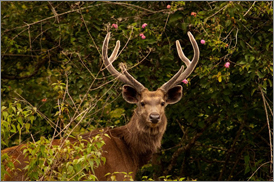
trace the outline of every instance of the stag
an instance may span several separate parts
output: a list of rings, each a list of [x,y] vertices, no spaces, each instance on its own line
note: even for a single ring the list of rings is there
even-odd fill
[[[106,133],[111,137],[104,137],[103,155],[106,159],[106,163],[94,170],[95,174],[99,180],[110,180],[105,174],[116,172],[124,172],[128,173],[132,172],[133,178],[136,174],[137,170],[149,161],[154,153],[160,148],[162,138],[167,126],[167,119],[165,113],[165,107],[169,104],[175,104],[181,99],[183,87],[180,84],[182,80],[186,79],[193,71],[197,64],[199,59],[199,49],[196,41],[192,34],[188,31],[188,35],[194,51],[194,56],[191,62],[185,55],[178,40],[176,42],[176,46],[178,54],[181,60],[186,64],[187,68],[184,71],[184,66],[181,66],[180,70],[168,81],[155,91],[150,91],[128,73],[125,64],[120,63],[121,72],[117,71],[112,64],[116,60],[120,45],[119,39],[110,57],[108,57],[108,45],[110,37],[110,33],[107,34],[102,45],[102,54],[103,62],[106,68],[112,75],[125,84],[122,88],[122,96],[126,102],[137,105],[129,122],[123,126],[115,128],[105,128]],[[20,163],[14,161],[15,168],[21,169],[14,172],[11,176],[5,175],[4,180],[13,180],[13,181],[26,179],[26,172],[23,168],[27,165],[27,159],[23,157],[22,146],[17,146],[3,150],[2,153],[8,153],[14,159],[18,159]],[[97,132],[92,132],[81,136],[84,138],[89,138],[95,135]],[[125,179],[124,175],[118,173],[116,177],[117,180],[121,181]],[[53,145],[60,145],[61,140],[53,140]]]

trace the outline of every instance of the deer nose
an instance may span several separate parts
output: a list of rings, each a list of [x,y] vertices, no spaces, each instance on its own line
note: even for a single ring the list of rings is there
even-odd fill
[[[150,121],[154,124],[158,123],[160,119],[160,115],[157,113],[151,113],[149,116]]]

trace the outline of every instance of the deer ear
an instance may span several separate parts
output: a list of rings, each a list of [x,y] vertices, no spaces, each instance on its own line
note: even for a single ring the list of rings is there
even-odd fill
[[[138,99],[139,95],[135,88],[132,87],[128,85],[124,85],[122,89],[122,95],[125,101],[126,101],[131,104],[134,104],[138,102]]]
[[[166,97],[167,99],[166,100],[167,104],[174,104],[178,102],[182,97],[182,91],[183,89],[181,85],[178,85],[168,90],[167,94],[166,92]]]

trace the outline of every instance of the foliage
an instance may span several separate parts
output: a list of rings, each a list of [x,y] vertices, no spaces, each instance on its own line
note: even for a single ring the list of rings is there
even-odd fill
[[[143,167],[138,176],[139,181],[144,176],[155,180],[162,176],[166,179],[225,180],[269,180],[272,176],[272,161],[273,74],[273,2],[237,2],[233,1],[201,2],[49,2],[17,2],[1,2],[1,71],[2,75],[1,94],[1,123],[2,149],[32,140],[38,141],[41,137],[54,138],[72,136],[106,126],[118,126],[127,123],[135,106],[125,103],[120,95],[121,84],[112,78],[102,65],[101,54],[101,46],[107,32],[111,31],[110,50],[114,47],[116,39],[121,41],[121,53],[114,65],[118,68],[119,62],[126,62],[130,73],[151,90],[156,89],[173,76],[182,64],[176,53],[175,41],[179,40],[187,57],[191,58],[193,54],[192,46],[187,37],[187,31],[191,31],[200,46],[200,60],[197,67],[184,85],[184,97],[180,102],[167,108],[168,127],[163,139],[162,148],[154,157],[150,164]],[[45,142],[50,140],[43,139],[38,145],[47,146]],[[41,164],[36,160],[34,167]],[[141,28],[145,22],[147,27]],[[146,35],[144,40],[140,34]],[[166,5],[172,5],[169,10]],[[42,171],[36,171],[39,175]]]
[[[77,142],[73,142],[70,140],[63,140],[66,142],[59,142],[60,145],[52,145],[52,141],[45,138],[41,136],[40,140],[34,143],[32,142],[23,147],[23,153],[26,158],[30,161],[24,169],[27,171],[27,176],[26,180],[34,181],[37,180],[44,180],[51,181],[56,180],[60,181],[65,180],[70,180],[77,181],[85,179],[86,180],[98,180],[94,174],[94,169],[105,163],[106,159],[102,155],[102,146],[105,144],[100,133],[90,139],[86,140],[81,137],[77,138]],[[12,176],[12,171],[16,169],[11,161],[11,159],[7,156],[7,152],[1,157],[3,166],[1,166],[3,169],[3,174],[7,173]],[[11,168],[11,174],[5,170],[7,166]]]
[[[89,174],[89,171],[93,171],[93,169],[99,166],[104,164],[105,158],[101,156],[101,147],[105,144],[100,135],[97,135],[88,141],[78,137],[79,143],[72,143],[68,140],[64,141],[63,147],[59,145],[50,145],[51,141],[47,140],[42,137],[38,142],[29,144],[24,150],[24,154],[28,157],[30,162],[25,168],[28,172],[29,180],[33,181],[36,180],[45,180],[49,181],[56,180],[60,181],[65,180],[71,180],[76,181],[85,179],[92,180],[98,179],[93,174]],[[101,160],[103,162],[101,165]]]
[[[31,126],[35,120],[36,116],[35,108],[31,108],[30,106],[25,106],[27,107],[23,108],[20,102],[16,101],[14,103],[10,102],[8,107],[7,107],[3,105],[1,108],[1,139],[2,137],[1,147],[10,146],[14,143],[21,143],[21,138],[22,132],[29,133],[30,131]],[[16,135],[16,139],[18,140],[13,141],[9,139]]]
[[[113,173],[108,173],[104,176],[107,176],[110,181],[117,181],[116,176],[117,174],[121,174],[125,176],[124,177],[125,181],[134,181],[131,173],[133,172],[125,173],[127,172],[115,172]]]
[[[2,176],[6,175],[4,174],[11,175],[9,172],[8,170],[7,172],[7,168],[9,168],[11,172],[15,169],[15,167],[13,161],[9,156],[7,153],[3,154],[1,152],[1,176]]]

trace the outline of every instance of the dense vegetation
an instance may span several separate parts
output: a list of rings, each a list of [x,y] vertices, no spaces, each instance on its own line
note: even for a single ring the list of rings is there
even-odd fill
[[[175,41],[179,39],[187,57],[192,59],[193,50],[186,32],[191,31],[199,44],[201,56],[197,67],[184,85],[184,97],[180,102],[167,108],[168,127],[164,137],[161,150],[153,157],[152,161],[141,169],[138,175],[139,180],[159,179],[202,180],[268,180],[272,179],[273,92],[273,2],[234,2],[93,2],[5,2],[1,1],[1,149],[24,143],[37,141],[29,148],[33,162],[28,166],[30,179],[52,179],[44,177],[50,172],[60,180],[78,180],[84,173],[80,166],[85,166],[85,159],[92,169],[105,159],[98,159],[102,142],[99,138],[94,138],[95,143],[85,149],[79,145],[76,150],[88,155],[94,149],[95,154],[91,160],[84,157],[61,166],[55,172],[40,159],[50,156],[54,157],[51,151],[60,149],[49,149],[48,147],[52,138],[73,136],[106,126],[120,126],[128,122],[134,107],[123,100],[121,96],[121,84],[111,77],[102,64],[101,53],[101,46],[107,32],[112,31],[112,36],[109,46],[112,50],[117,39],[121,41],[121,54],[114,64],[118,68],[119,62],[125,62],[131,74],[151,90],[155,90],[170,78],[183,65],[176,52]],[[74,154],[69,153],[66,159],[71,159]],[[1,161],[8,161],[7,155]],[[6,173],[2,164],[2,174]],[[94,175],[87,178],[96,179]]]

